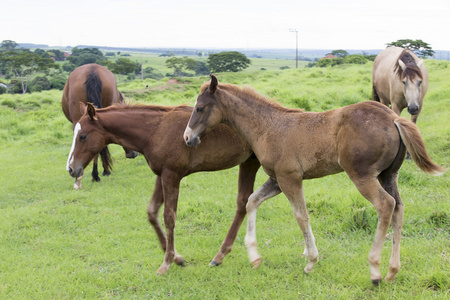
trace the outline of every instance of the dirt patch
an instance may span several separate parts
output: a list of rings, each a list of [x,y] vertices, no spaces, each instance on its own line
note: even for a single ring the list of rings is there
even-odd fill
[[[173,78],[170,79],[165,83],[169,85],[175,84],[179,84],[181,83],[177,80]]]

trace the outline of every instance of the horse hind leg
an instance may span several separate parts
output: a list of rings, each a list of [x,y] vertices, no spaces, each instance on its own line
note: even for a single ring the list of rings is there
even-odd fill
[[[251,264],[256,268],[261,264],[261,257],[258,253],[257,249],[256,230],[256,213],[258,208],[262,202],[277,195],[282,192],[277,183],[273,178],[269,178],[260,188],[250,195],[248,202],[246,206],[247,216],[247,230],[245,238],[245,244]]]
[[[379,181],[375,178],[358,178],[356,179],[352,178],[352,180],[359,191],[364,197],[372,203],[376,210],[378,215],[378,223],[373,244],[371,250],[370,250],[368,259],[370,268],[370,276],[374,285],[378,285],[382,278],[380,271],[381,256],[383,245],[395,208],[395,199],[381,186]],[[397,222],[400,213],[404,212],[400,208],[396,215],[395,220]]]
[[[257,171],[260,167],[260,164],[256,157],[251,157],[240,165],[239,172],[238,194],[237,199],[237,204],[235,216],[228,232],[219,251],[210,263],[210,266],[217,266],[221,264],[224,257],[232,251],[232,248],[239,230],[246,215],[246,207],[249,197],[253,192],[254,183]]]
[[[403,218],[404,206],[399,193],[398,188],[398,173],[392,173],[388,174],[383,174],[379,176],[379,180],[384,189],[395,199],[395,207],[392,216],[391,220],[391,224],[393,231],[392,250],[391,257],[389,263],[389,270],[385,280],[387,282],[393,281],[397,273],[399,272],[401,264],[400,261],[400,250],[401,234],[403,223]]]

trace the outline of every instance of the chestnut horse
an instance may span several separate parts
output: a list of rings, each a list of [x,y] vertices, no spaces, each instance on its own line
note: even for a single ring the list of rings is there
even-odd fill
[[[345,171],[363,196],[373,204],[378,214],[379,221],[373,245],[369,255],[370,270],[372,282],[377,285],[381,280],[380,266],[383,243],[390,223],[393,228],[393,239],[392,252],[386,281],[393,280],[400,267],[400,243],[403,213],[403,204],[398,191],[398,171],[403,161],[406,149],[410,152],[414,161],[423,171],[433,174],[444,172],[442,168],[432,162],[427,153],[425,146],[418,130],[414,123],[398,116],[391,110],[382,104],[372,101],[364,102],[324,112],[304,112],[299,110],[285,108],[269,100],[250,89],[228,84],[218,84],[217,77],[211,76],[211,81],[202,86],[184,136],[187,146],[198,146],[204,133],[221,123],[229,125],[245,141],[249,143],[264,169],[270,177],[268,181],[249,197],[247,207],[248,223],[245,242],[250,259],[254,266],[259,266],[261,259],[257,251],[255,221],[257,209],[263,201],[281,192],[285,194],[291,204],[305,240],[305,250],[303,254],[309,259],[304,271],[310,273],[318,260],[318,253],[310,224],[303,192],[303,180],[317,178]]]
[[[424,97],[427,91],[429,82],[428,73],[424,64],[423,60],[418,58],[412,51],[398,47],[389,47],[377,55],[373,67],[373,99],[392,108],[392,109],[399,117],[403,109],[407,107],[408,111],[411,115],[411,119],[415,124],[422,107]]]
[[[165,274],[174,260],[180,266],[183,262],[183,257],[174,251],[174,229],[176,219],[180,180],[191,173],[202,171],[218,171],[240,165],[236,214],[226,237],[218,253],[214,258],[210,265],[219,265],[223,259],[231,250],[236,236],[246,214],[245,207],[249,196],[252,192],[256,173],[260,166],[249,145],[241,141],[227,125],[218,126],[204,137],[204,142],[199,147],[191,148],[184,143],[182,136],[193,107],[181,106],[177,107],[117,105],[102,109],[95,109],[93,105],[88,103],[87,107],[81,103],[81,109],[84,114],[76,125],[72,157],[69,167],[70,176],[77,178],[99,150],[111,142],[136,151],[144,155],[151,170],[157,175],[153,195],[148,207],[148,218],[158,237],[165,254],[164,262],[158,270],[156,274]],[[164,202],[164,221],[167,239],[158,220],[158,211]]]
[[[117,88],[115,75],[105,67],[95,64],[86,64],[75,69],[70,75],[64,87],[62,99],[62,108],[66,117],[73,125],[73,130],[81,115],[79,107],[79,102],[87,103],[90,102],[100,108],[109,106],[123,101],[123,97]],[[103,175],[110,175],[110,170],[112,162],[108,148],[106,147],[99,152],[101,156],[104,170]],[[93,181],[100,181],[98,174],[98,169],[97,165],[98,155],[96,155],[94,161],[92,175]],[[75,180],[74,189],[81,189],[81,183],[82,175]],[[127,158],[133,158],[138,154],[125,149]]]

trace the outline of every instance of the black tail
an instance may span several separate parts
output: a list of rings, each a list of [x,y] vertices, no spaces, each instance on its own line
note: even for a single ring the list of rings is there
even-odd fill
[[[101,96],[102,86],[102,82],[96,71],[93,68],[92,70],[87,76],[84,84],[85,84],[88,100],[88,102],[90,102],[95,106],[98,108],[102,108],[102,100]]]
[[[373,87],[372,94],[372,100],[374,100],[378,102],[380,102],[380,99],[375,89],[375,87]]]

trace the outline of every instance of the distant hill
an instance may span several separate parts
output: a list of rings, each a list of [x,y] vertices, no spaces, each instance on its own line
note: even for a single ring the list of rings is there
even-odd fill
[[[159,54],[167,54],[172,53],[176,55],[196,56],[200,53],[205,54],[216,53],[224,51],[238,51],[250,58],[284,59],[290,60],[295,59],[296,49],[245,49],[207,48],[147,48],[115,47],[88,45],[77,45],[78,48],[97,48],[104,51],[125,52],[145,52]],[[340,50],[338,49],[298,49],[299,60],[309,61],[323,57],[335,50]],[[53,49],[68,50],[72,49],[72,46],[51,46],[44,44],[19,43],[20,47],[33,49],[38,48],[44,49],[48,48]],[[383,50],[381,49],[342,49],[351,54],[377,54]],[[443,60],[450,60],[450,51],[434,50],[435,52],[434,59]]]

